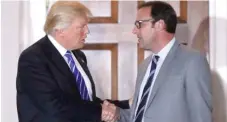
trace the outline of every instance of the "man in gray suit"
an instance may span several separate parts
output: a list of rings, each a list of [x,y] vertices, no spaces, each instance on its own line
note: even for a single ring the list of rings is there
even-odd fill
[[[150,50],[153,54],[144,60],[142,64],[139,67],[133,103],[129,110],[120,110],[120,121],[123,122],[212,122],[211,112],[212,114],[211,91],[211,76],[209,66],[205,57],[198,52],[188,49],[180,44],[175,40],[175,33],[177,22],[177,17],[173,8],[168,3],[157,1],[154,1],[145,3],[139,7],[135,24],[135,27],[132,32],[137,35],[140,47],[146,50]]]

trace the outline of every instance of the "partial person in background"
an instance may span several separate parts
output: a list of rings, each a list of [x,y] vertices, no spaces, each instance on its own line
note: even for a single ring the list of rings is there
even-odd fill
[[[87,26],[90,12],[85,6],[75,1],[59,1],[54,3],[47,16],[44,29],[47,35],[23,51],[20,56],[18,65],[17,84],[17,103],[19,122],[89,122],[112,121],[116,120],[119,117],[117,113],[119,109],[113,104],[106,101],[102,104],[103,101],[96,97],[94,82],[87,66],[87,61],[83,52],[78,50],[84,46],[85,40],[89,31]],[[128,101],[110,101],[123,108],[128,108]]]
[[[212,111],[211,78],[210,69],[205,56],[191,49],[186,48],[175,39],[175,34],[177,23],[177,17],[173,8],[167,3],[159,1],[150,1],[152,2],[147,2],[139,6],[136,19],[135,26],[133,33],[138,36],[139,46],[144,49],[152,51],[153,54],[144,60],[139,66],[133,102],[130,110],[120,110],[120,121],[123,122],[212,122],[212,118],[211,115]]]
[[[193,36],[191,47],[199,51],[208,57],[206,58],[209,59],[209,17],[207,17],[203,19],[200,24],[196,32],[194,38]]]

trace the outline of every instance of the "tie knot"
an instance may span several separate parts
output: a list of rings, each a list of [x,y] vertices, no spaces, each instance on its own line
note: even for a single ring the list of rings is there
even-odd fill
[[[69,51],[68,50],[65,54],[66,57],[71,56],[71,52]]]
[[[71,53],[68,49],[66,53],[65,54],[65,55],[70,54],[71,56]]]
[[[66,57],[68,61],[71,59],[72,59],[72,55],[70,51],[67,51],[64,56]]]
[[[154,55],[152,60],[155,62],[156,65],[160,57],[158,55]]]

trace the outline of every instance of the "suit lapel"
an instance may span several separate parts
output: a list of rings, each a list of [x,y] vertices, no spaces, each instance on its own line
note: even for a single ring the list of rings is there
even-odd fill
[[[87,75],[90,81],[93,81],[92,77],[87,66],[87,61],[83,58],[81,58],[83,57],[79,55],[78,52],[79,51],[81,50],[74,50],[76,51],[72,51],[74,55],[83,69]],[[86,57],[85,56],[85,58],[86,58]]]
[[[70,78],[67,81],[74,86],[76,86],[75,78],[74,77],[70,69],[62,56],[50,41],[47,36],[45,36],[43,41],[42,43],[42,47],[44,52],[46,56],[49,60],[50,62],[51,60],[51,64],[55,65],[55,66],[59,71],[60,72],[67,78]],[[76,89],[78,88],[76,87],[71,87]]]
[[[136,84],[134,97],[132,106],[131,109],[132,107],[132,112],[134,112],[134,113],[131,114],[133,118],[135,113],[135,112],[137,104],[139,94],[140,88],[142,82],[148,67],[150,62],[151,62],[152,56],[152,55],[150,56],[145,60],[144,61],[140,66],[138,72],[137,78],[136,82],[137,80]]]
[[[43,46],[42,46],[45,53],[47,57],[47,59],[48,57],[50,61],[51,60],[54,65],[59,69],[59,71],[68,76],[68,74],[72,74],[69,68],[64,59],[58,51],[50,41],[46,35],[44,38],[45,39],[43,43]]]
[[[167,75],[169,70],[167,69],[171,68],[171,65],[170,64],[176,55],[179,44],[176,40],[175,42],[169,53],[167,55],[161,67],[156,79],[151,93],[150,96],[148,103],[148,106],[146,107],[149,107],[155,96],[162,85],[162,84],[166,82],[166,75]]]
[[[138,84],[141,84],[142,82],[148,67],[152,59],[152,55],[150,56],[145,60],[141,66],[140,71],[137,73],[139,73],[137,79]],[[140,86],[139,85],[139,87],[140,87]]]

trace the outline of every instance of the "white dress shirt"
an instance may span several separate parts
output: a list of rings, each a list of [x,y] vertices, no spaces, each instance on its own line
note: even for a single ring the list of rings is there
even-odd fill
[[[147,101],[149,101],[150,95],[152,91],[156,78],[163,63],[166,57],[170,50],[173,46],[174,42],[176,41],[175,38],[175,36],[161,51],[156,54],[151,55],[153,60],[153,56],[155,55],[159,56],[159,60],[158,60],[154,76],[152,82],[148,97]],[[141,100],[141,95],[142,97],[143,90],[145,86],[145,84],[146,84],[149,77],[150,72],[151,68],[152,61],[151,59],[151,62],[150,62],[148,67],[147,68],[145,75],[141,84],[139,93],[137,105],[136,109],[135,114],[136,115],[137,110]],[[147,103],[149,102],[146,102],[144,113],[145,113],[147,107]],[[142,122],[144,122],[144,116],[142,119]]]
[[[76,66],[81,74],[85,82],[86,87],[88,91],[89,96],[91,101],[93,100],[92,97],[92,91],[91,82],[83,69],[76,58],[75,57],[71,51],[72,56]],[[67,59],[64,55],[66,54],[67,50],[55,40],[52,36],[48,35],[48,37],[51,42],[54,46],[59,52],[63,58],[64,58],[66,63],[69,67],[70,69],[70,67],[67,62]]]

